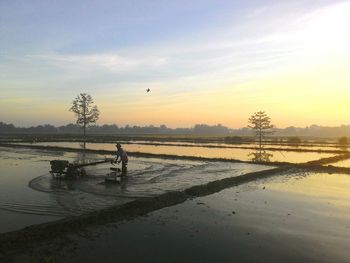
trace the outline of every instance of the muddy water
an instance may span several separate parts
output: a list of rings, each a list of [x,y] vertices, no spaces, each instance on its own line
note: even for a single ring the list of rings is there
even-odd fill
[[[240,175],[249,172],[272,168],[267,166],[248,164],[240,164],[182,161],[155,159],[131,158],[128,167],[128,177],[120,184],[105,184],[104,179],[106,174],[110,172],[110,164],[103,164],[86,168],[88,176],[84,179],[73,181],[57,181],[49,174],[50,166],[49,161],[55,159],[62,159],[80,163],[100,160],[110,156],[90,154],[55,152],[26,149],[0,148],[0,232],[5,232],[21,228],[30,225],[74,215],[79,215],[111,206],[122,204],[141,196],[151,196],[170,191],[184,189],[191,186],[205,183],[218,179]]]
[[[126,144],[124,147],[126,151],[160,154],[203,157],[212,158],[219,158],[234,159],[244,161],[251,161],[255,157],[257,152],[251,149],[227,148],[210,148],[194,146],[192,147],[166,146],[158,145],[160,146],[139,144],[133,143],[135,144]],[[311,152],[302,152],[284,151],[265,151],[268,156],[268,161],[286,162],[297,163],[301,163],[328,157],[334,156],[334,154]],[[100,150],[109,150],[113,151],[116,150],[115,144],[107,143],[89,143],[85,146],[89,149]],[[72,142],[43,142],[41,143],[35,143],[35,145],[53,146],[57,146],[75,148],[81,148],[81,144]]]
[[[0,147],[0,232],[5,232],[21,228],[30,225],[55,220],[72,215],[76,215],[96,209],[98,209],[124,201],[123,199],[114,200],[116,198],[100,197],[92,194],[75,191],[69,183],[60,185],[56,180],[48,180],[47,188],[50,189],[49,192],[33,190],[28,184],[33,179],[43,176],[52,179],[49,173],[50,167],[49,161],[55,159],[64,159],[72,161],[80,161],[84,158],[87,162],[102,157],[91,155],[82,157],[80,154],[68,154],[61,152],[37,151],[23,149],[3,148]]]
[[[52,197],[33,190],[28,187],[28,182],[33,178],[48,171],[49,167],[47,162],[42,161],[47,159],[59,158],[62,154],[57,152],[52,154],[46,153],[44,158],[40,156],[40,152],[33,154],[26,150],[17,150],[0,148],[0,232],[4,232],[16,229],[28,225],[57,219],[64,216],[64,211],[52,203]]]
[[[129,169],[127,178],[120,184],[105,184],[102,177],[109,172],[110,165],[106,164],[98,167],[87,169],[89,175],[89,180],[74,182],[73,187],[81,191],[104,196],[127,197],[134,198],[148,196],[155,196],[168,191],[183,190],[191,186],[210,182],[228,177],[232,177],[254,171],[267,169],[272,167],[237,163],[226,163],[216,162],[218,163],[202,162],[166,161],[158,159],[148,159],[136,158],[138,159],[131,159],[130,167],[133,163],[138,165],[141,169]],[[39,184],[45,184],[47,177],[41,177]]]

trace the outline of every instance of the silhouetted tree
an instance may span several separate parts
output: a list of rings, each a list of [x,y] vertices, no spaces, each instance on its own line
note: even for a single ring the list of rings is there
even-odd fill
[[[255,112],[249,119],[248,121],[249,123],[248,127],[254,130],[255,134],[255,137],[258,138],[259,144],[260,149],[262,145],[262,140],[269,134],[271,134],[275,131],[271,130],[274,126],[271,123],[270,119],[264,111],[258,111],[260,112]]]
[[[94,102],[91,96],[91,95],[84,93],[80,93],[75,99],[72,104],[70,111],[74,112],[77,118],[76,123],[83,128],[84,134],[84,143],[86,140],[86,128],[91,124],[95,124],[99,117],[100,112],[99,111],[96,105],[94,107],[93,104]]]

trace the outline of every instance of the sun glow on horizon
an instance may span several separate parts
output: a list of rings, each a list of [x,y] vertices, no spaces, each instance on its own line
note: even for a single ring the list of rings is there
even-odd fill
[[[30,16],[17,21],[15,7],[12,16],[4,15],[4,24],[9,30],[0,30],[5,40],[0,46],[4,52],[0,54],[0,67],[2,71],[0,78],[0,120],[18,125],[25,125],[49,123],[60,124],[72,122],[74,118],[68,110],[72,101],[79,92],[90,93],[101,110],[100,124],[107,123],[145,125],[152,124],[157,125],[164,124],[170,127],[190,127],[197,123],[221,124],[234,128],[246,127],[249,116],[255,111],[262,110],[267,112],[277,127],[318,125],[331,126],[350,124],[350,36],[346,27],[350,24],[350,1],[333,1],[317,6],[286,1],[281,5],[247,6],[243,14],[237,13],[235,6],[230,4],[224,9],[207,10],[213,26],[203,21],[193,21],[193,27],[178,26],[170,19],[178,16],[169,8],[169,19],[154,9],[154,20],[140,14],[133,15],[149,26],[158,29],[154,35],[146,36],[138,32],[142,26],[126,20],[125,28],[130,27],[139,33],[125,34],[125,41],[136,41],[127,45],[110,37],[123,31],[118,28],[110,28],[102,22],[96,21],[88,35],[82,30],[78,34],[69,26],[53,35],[39,35],[27,42],[32,44],[17,46],[17,40],[26,35],[10,31],[11,27],[20,26],[27,20],[29,32],[41,27],[49,31],[56,26],[56,21],[48,21],[46,28],[39,18]],[[100,12],[91,1],[92,14]],[[109,37],[109,41],[101,42],[101,33]],[[80,28],[82,22],[74,17],[73,22]],[[199,4],[192,11],[207,7]],[[150,93],[144,92],[148,88],[152,89]],[[61,18],[55,11],[48,10]],[[109,19],[116,19],[114,14]],[[28,14],[34,15],[32,9]]]

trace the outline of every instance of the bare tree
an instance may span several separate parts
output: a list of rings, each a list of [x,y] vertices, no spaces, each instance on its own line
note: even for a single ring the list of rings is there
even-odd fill
[[[86,142],[86,129],[90,124],[94,124],[98,120],[100,112],[99,111],[96,105],[93,105],[94,102],[91,96],[91,95],[84,93],[80,93],[74,100],[70,109],[70,111],[74,112],[77,118],[76,123],[82,127],[84,132],[84,142]]]
[[[255,133],[255,137],[258,138],[259,144],[260,149],[262,145],[262,141],[268,134],[272,134],[274,131],[271,129],[274,127],[271,123],[270,117],[268,117],[266,113],[263,111],[258,111],[260,112],[255,112],[249,119],[248,121],[250,125],[247,126],[252,129],[253,129]]]

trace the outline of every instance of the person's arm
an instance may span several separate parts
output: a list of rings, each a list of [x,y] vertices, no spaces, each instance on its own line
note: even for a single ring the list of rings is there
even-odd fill
[[[121,156],[120,152],[117,151],[116,156],[115,162],[118,163],[122,162],[121,161]],[[119,162],[118,159],[118,158],[120,158]]]

